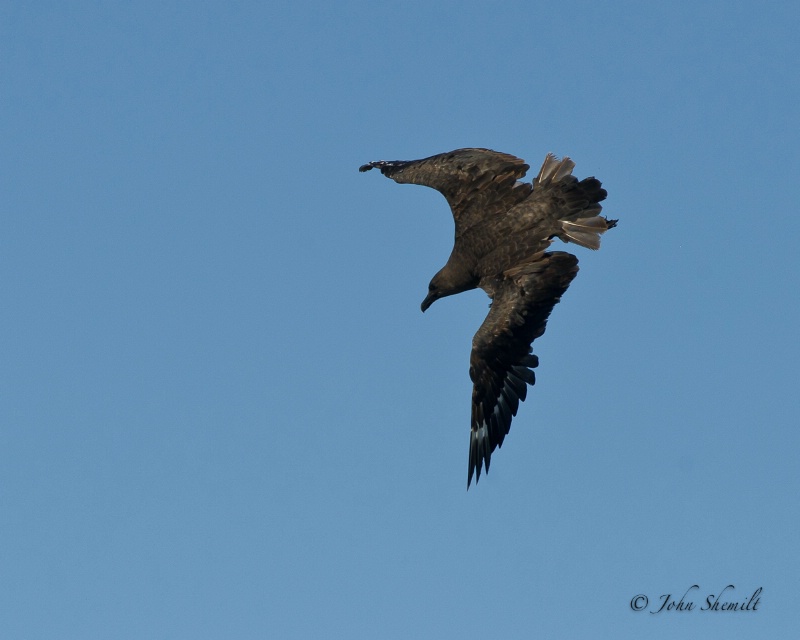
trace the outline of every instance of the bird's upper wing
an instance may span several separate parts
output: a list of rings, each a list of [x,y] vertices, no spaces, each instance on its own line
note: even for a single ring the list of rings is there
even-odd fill
[[[526,398],[527,384],[535,384],[534,368],[538,365],[538,358],[531,353],[531,342],[544,333],[547,320],[553,308],[578,272],[578,260],[573,255],[563,252],[544,253],[540,260],[517,267],[509,271],[487,288],[493,298],[490,312],[474,337],[470,361],[470,376],[473,382],[472,410],[469,455],[468,488],[475,471],[479,480],[483,465],[488,473],[492,451],[501,445],[521,401]]]
[[[493,214],[502,213],[526,198],[533,188],[530,183],[516,182],[524,176],[529,167],[523,160],[512,155],[481,148],[466,148],[413,161],[377,161],[363,165],[359,171],[367,171],[373,168],[379,168],[383,174],[399,183],[409,183],[427,186],[436,189],[444,195],[450,205],[456,224],[456,235],[478,222]]]

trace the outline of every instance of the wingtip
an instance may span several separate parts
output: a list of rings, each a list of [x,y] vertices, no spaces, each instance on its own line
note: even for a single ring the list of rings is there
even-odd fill
[[[468,482],[467,489],[468,491],[473,477],[478,485],[483,469],[488,475],[491,459],[492,448],[490,444],[487,424],[483,424],[479,429],[472,429],[470,433],[470,442],[468,464]]]
[[[475,477],[476,486],[479,482],[482,468],[483,468],[483,461],[479,460],[476,464],[471,462],[469,470],[468,475],[467,491],[469,491],[473,477]],[[486,472],[488,475],[488,464],[486,467]]]

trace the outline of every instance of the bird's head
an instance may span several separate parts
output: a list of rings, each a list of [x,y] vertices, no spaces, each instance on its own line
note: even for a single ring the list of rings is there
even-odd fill
[[[433,277],[428,288],[428,293],[421,305],[421,310],[424,312],[438,299],[449,296],[474,288],[477,283],[465,279],[459,276],[459,272],[454,272],[453,268],[449,263]]]
[[[430,282],[428,289],[428,293],[421,305],[421,309],[423,313],[437,300],[444,295],[436,281],[436,277]]]

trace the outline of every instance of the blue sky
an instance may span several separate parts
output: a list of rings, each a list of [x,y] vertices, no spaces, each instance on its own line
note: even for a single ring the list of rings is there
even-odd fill
[[[798,338],[797,200],[800,9],[791,3],[381,3],[47,3],[5,2],[0,9],[0,270],[0,324],[0,632],[7,638],[744,638],[787,637],[800,626],[797,600],[800,565]],[[417,158],[466,146],[483,146],[519,155],[536,169],[548,151],[574,158],[577,176],[597,175],[610,193],[604,211],[621,222],[595,254],[573,246],[582,268],[538,342],[538,377],[487,477],[465,492],[470,396],[468,349],[489,302],[480,290],[439,301],[423,316],[418,306],[452,246],[452,219],[440,194],[356,171],[367,160]],[[733,601],[764,588],[756,612],[702,612],[706,597],[730,585]],[[664,593],[677,599],[693,585],[694,611],[633,612],[630,599],[642,593],[656,609]]]

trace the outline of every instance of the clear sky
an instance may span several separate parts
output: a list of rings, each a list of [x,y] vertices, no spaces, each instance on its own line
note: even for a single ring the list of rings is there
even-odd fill
[[[800,450],[798,224],[800,9],[792,2],[371,2],[3,2],[0,11],[0,637],[13,639],[420,638],[788,638],[800,628]],[[574,158],[578,177],[596,175],[610,192],[603,211],[620,221],[596,254],[570,244],[582,268],[534,349],[541,359],[538,377],[488,475],[466,492],[470,404],[469,349],[489,302],[480,290],[441,300],[423,315],[419,308],[431,276],[444,264],[452,245],[452,217],[440,194],[356,171],[367,160],[417,158],[466,146],[487,147],[524,157],[536,171],[547,151]],[[756,612],[701,611],[729,583],[721,601],[744,601],[762,587]],[[695,609],[654,613],[667,593],[677,600],[696,583],[685,599]],[[637,595],[650,598],[644,612],[631,610]]]

